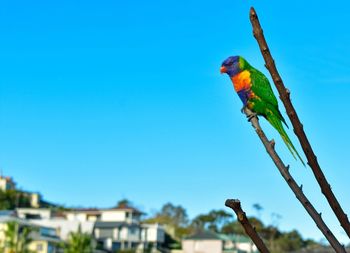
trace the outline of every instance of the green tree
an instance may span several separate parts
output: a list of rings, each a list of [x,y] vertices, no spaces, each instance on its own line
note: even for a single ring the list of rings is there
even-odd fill
[[[144,221],[146,223],[158,223],[166,225],[173,227],[184,227],[188,225],[188,218],[186,210],[181,206],[180,205],[176,206],[171,203],[167,203],[161,208],[162,209],[158,212],[152,217]]]
[[[179,241],[183,236],[190,234],[191,230],[188,226],[189,221],[186,210],[180,205],[176,206],[171,203],[167,203],[163,205],[160,211],[155,214],[154,216],[144,221],[146,223],[159,223],[165,225],[167,232],[173,237]]]
[[[64,247],[64,253],[92,253],[94,248],[93,241],[91,235],[82,232],[81,227],[80,225],[77,232],[71,232],[68,239],[67,243]]]
[[[281,235],[276,241],[276,252],[288,252],[300,250],[303,247],[304,243],[302,238],[298,231],[294,230],[289,232],[288,232]]]
[[[179,240],[184,237],[191,234],[197,230],[208,229],[218,233],[242,235],[247,236],[242,226],[239,221],[232,219],[233,215],[223,210],[213,210],[205,214],[200,214],[190,221],[189,220],[185,209],[181,206],[177,206],[170,203],[167,203],[152,217],[144,221],[146,223],[159,223],[165,225],[166,230],[167,232],[165,246],[171,248],[175,248],[180,247]],[[278,228],[278,222],[282,216],[273,212],[272,217],[273,225],[266,225],[259,219],[255,217],[248,217],[249,221],[261,237],[265,242],[272,253],[298,252],[303,248],[316,248],[321,245],[311,240],[304,240],[299,233],[295,230],[288,232],[281,232]],[[258,203],[253,206],[255,208],[258,214],[263,209]]]
[[[3,251],[5,252],[12,253],[29,253],[33,252],[29,250],[28,247],[32,240],[30,236],[30,233],[34,231],[34,228],[27,226],[21,225],[17,222],[13,221],[6,223],[6,229],[4,232],[5,238]]]
[[[199,215],[193,219],[192,224],[192,226],[196,229],[208,229],[215,232],[219,232],[223,227],[224,226],[229,223],[233,215],[223,210],[212,210],[207,214],[203,214]]]
[[[181,206],[180,205],[176,206],[171,203],[166,203],[162,208],[158,215],[158,217],[162,217],[170,223],[170,224],[175,225],[180,227],[182,226],[186,226],[188,223],[188,218],[186,210]]]
[[[214,220],[215,221],[214,217],[208,214],[201,214],[197,216],[192,220],[192,225],[195,230],[201,230],[206,229],[209,227],[210,227],[215,230],[217,229],[210,225],[214,224]]]
[[[129,200],[125,198],[120,200],[117,203],[116,207],[119,208],[128,208],[133,207],[133,203]]]
[[[224,225],[230,222],[233,217],[233,215],[223,210],[214,210],[209,213],[209,215],[214,219],[213,224],[210,225],[217,230],[214,231],[218,231],[221,230]]]
[[[16,208],[17,207],[30,207],[30,200],[28,194],[26,194],[20,191],[14,190],[10,190],[4,191],[0,190],[0,210],[11,210]]]
[[[242,226],[239,221],[235,220],[236,221],[229,222],[223,225],[223,226],[221,229],[221,233],[230,234],[246,235],[246,234],[243,227]],[[260,233],[262,232],[264,227],[265,227],[261,220],[258,219],[254,217],[248,217],[248,219],[249,221],[259,234]]]

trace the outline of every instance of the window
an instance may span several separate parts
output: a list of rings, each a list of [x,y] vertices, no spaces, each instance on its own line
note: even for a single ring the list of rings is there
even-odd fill
[[[25,213],[25,218],[28,219],[41,219],[41,216],[38,214],[31,214],[27,213],[26,215]]]
[[[117,250],[121,249],[121,243],[119,242],[113,242],[112,245],[112,250],[115,251],[119,251]]]
[[[137,228],[135,227],[130,227],[129,229],[129,233],[132,234],[136,234],[137,232]]]
[[[54,237],[56,236],[56,232],[55,229],[43,227],[41,227],[40,230],[40,235],[45,236]]]
[[[48,248],[47,252],[50,253],[55,253],[55,247],[51,244],[49,242],[48,247]]]
[[[108,229],[100,228],[99,231],[99,238],[113,238],[113,229]]]

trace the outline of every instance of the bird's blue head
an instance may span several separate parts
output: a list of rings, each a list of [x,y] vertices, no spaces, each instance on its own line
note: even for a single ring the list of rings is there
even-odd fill
[[[240,61],[241,56],[229,56],[222,64],[220,70],[221,73],[227,73],[231,78],[242,71]]]

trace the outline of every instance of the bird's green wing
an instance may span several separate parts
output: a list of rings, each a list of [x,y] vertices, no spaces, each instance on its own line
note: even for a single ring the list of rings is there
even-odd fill
[[[269,81],[264,74],[259,71],[255,69],[251,69],[250,71],[251,75],[250,74],[251,80],[251,88],[254,93],[265,102],[270,104],[273,106],[278,108],[278,103],[270,84]]]
[[[251,89],[254,93],[256,95],[264,102],[265,102],[267,107],[272,110],[275,115],[288,127],[285,120],[279,110],[278,106],[278,102],[271,87],[269,80],[267,79],[265,75],[256,69],[252,67],[250,71],[251,85]]]
[[[287,134],[283,128],[282,122],[287,126],[285,121],[278,108],[278,102],[274,94],[270,84],[268,80],[265,75],[256,69],[252,68],[250,71],[251,85],[251,89],[256,96],[261,100],[259,102],[263,105],[259,107],[265,107],[266,112],[265,117],[270,123],[279,133],[293,156],[297,155],[304,166],[306,165],[295,148]]]

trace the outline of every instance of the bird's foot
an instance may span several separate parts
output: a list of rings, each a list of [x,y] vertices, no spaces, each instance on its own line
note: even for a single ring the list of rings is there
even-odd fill
[[[247,115],[247,117],[249,122],[253,119],[251,118],[257,117],[257,114],[253,112],[249,115]]]

